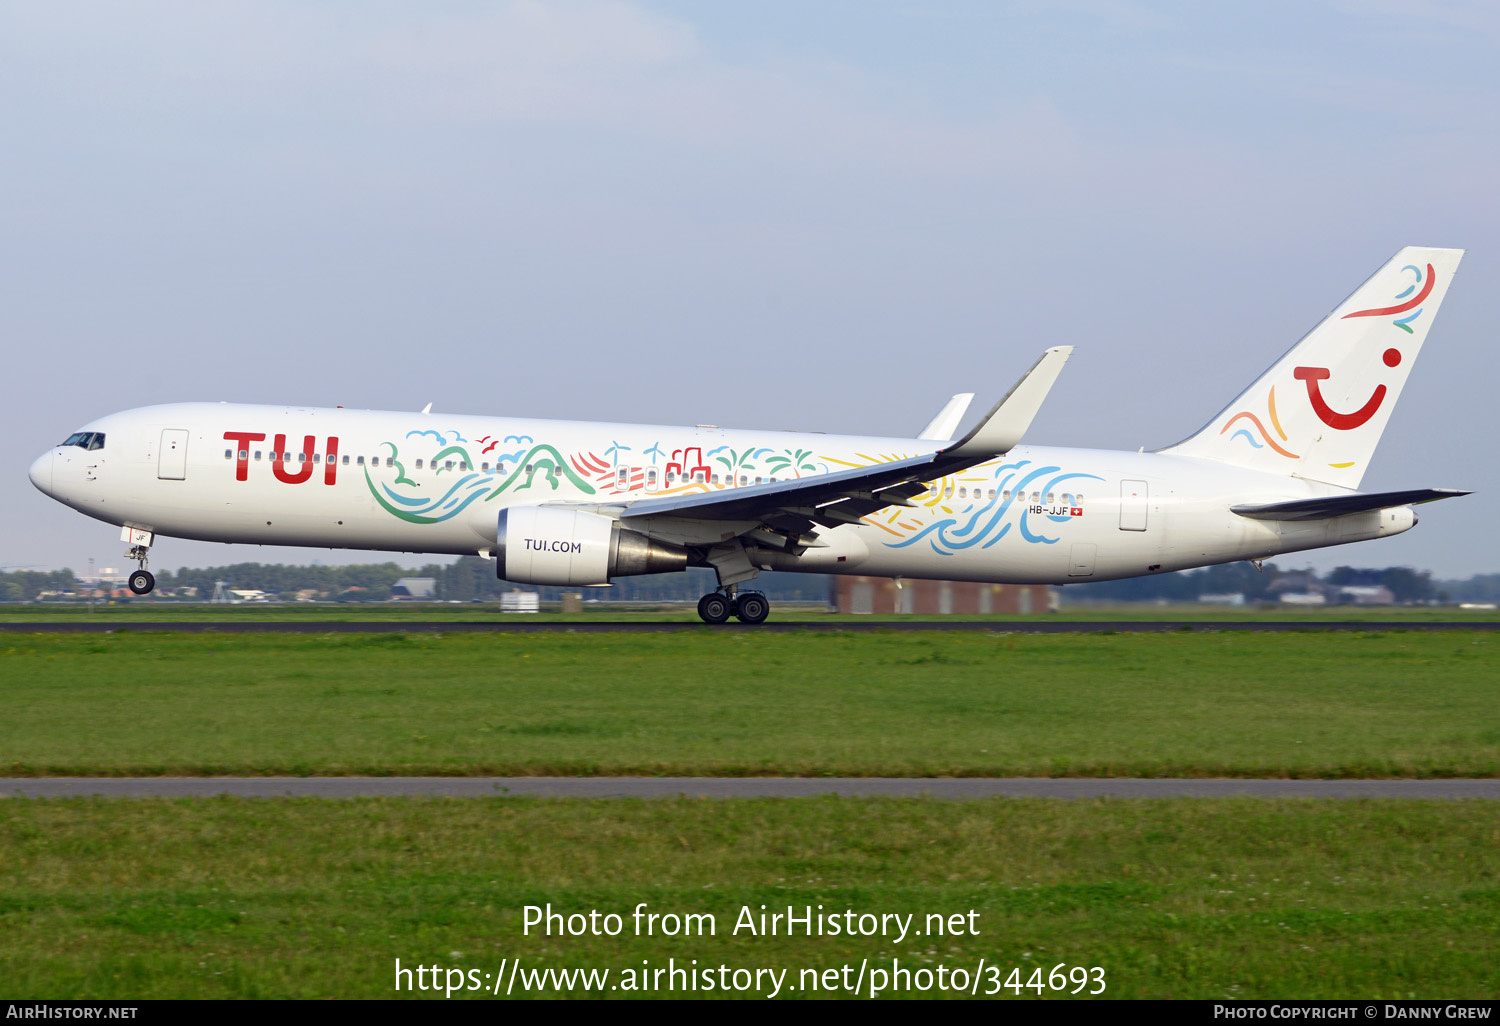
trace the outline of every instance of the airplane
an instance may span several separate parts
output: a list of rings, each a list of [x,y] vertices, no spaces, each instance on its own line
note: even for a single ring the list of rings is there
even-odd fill
[[[970,431],[953,440],[972,395],[959,395],[915,438],[578,422],[414,413],[210,403],[158,405],[112,414],[87,424],[34,461],[29,479],[49,497],[117,527],[139,569],[128,580],[135,595],[154,589],[147,556],[158,536],[225,542],[472,555],[494,559],[498,578],[528,585],[601,586],[618,577],[712,567],[719,586],[697,603],[703,621],[761,623],[771,611],[764,593],[744,587],[764,570],[1025,584],[1065,584],[1163,573],[1401,534],[1417,524],[1415,505],[1469,492],[1432,488],[1361,494],[1359,484],[1462,256],[1462,250],[1409,247],[1401,250],[1196,434],[1152,453],[1022,445],[1025,434],[1073,348],[1052,347]]]

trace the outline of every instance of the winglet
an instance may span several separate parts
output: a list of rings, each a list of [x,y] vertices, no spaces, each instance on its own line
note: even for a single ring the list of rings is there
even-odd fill
[[[986,459],[1002,455],[1018,444],[1028,429],[1072,351],[1072,346],[1048,348],[1030,370],[990,412],[986,418],[957,443],[942,450],[942,455]]]
[[[942,409],[917,436],[918,440],[946,441],[953,438],[960,422],[974,397],[974,393],[961,393],[953,396]]]

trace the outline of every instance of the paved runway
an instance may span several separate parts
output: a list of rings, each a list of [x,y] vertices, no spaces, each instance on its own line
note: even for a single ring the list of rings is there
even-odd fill
[[[735,623],[713,626],[692,622],[614,621],[530,621],[515,619],[488,621],[156,621],[80,620],[0,623],[0,633],[112,633],[118,631],[158,632],[163,631],[234,633],[393,633],[405,632],[509,633],[652,633],[750,631],[779,633],[792,632],[955,631],[1042,634],[1067,633],[1152,633],[1186,631],[1308,632],[1313,631],[1500,631],[1500,621],[1381,621],[1359,620],[1313,621],[1254,620],[1216,621],[1095,621],[1048,619],[1005,621],[908,620],[898,621],[788,621],[748,625]]]
[[[816,795],[929,797],[945,799],[996,797],[1048,797],[1061,799],[1198,797],[1333,798],[1500,799],[1500,779],[1427,780],[1105,779],[1063,778],[679,778],[610,777],[576,778],[511,777],[320,777],[203,778],[0,778],[0,797],[184,797],[226,795],[257,798],[292,797],[351,798],[385,796],[474,797],[667,798],[681,796],[719,798],[807,797]]]

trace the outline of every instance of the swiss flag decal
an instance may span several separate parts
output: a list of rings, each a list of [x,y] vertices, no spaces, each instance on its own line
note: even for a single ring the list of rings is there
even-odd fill
[[[1084,515],[1081,507],[1070,507],[1070,516],[1076,517]]]

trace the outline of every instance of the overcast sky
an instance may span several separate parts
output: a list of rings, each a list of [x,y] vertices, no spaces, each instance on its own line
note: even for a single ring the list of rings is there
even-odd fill
[[[91,418],[133,406],[193,399],[570,418],[914,435],[953,392],[976,391],[985,409],[1051,344],[1078,348],[1027,440],[1104,448],[1161,447],[1195,431],[1397,249],[1410,243],[1469,249],[1362,487],[1467,487],[1480,494],[1425,508],[1419,528],[1395,539],[1284,557],[1284,566],[1410,565],[1450,577],[1500,569],[1493,514],[1500,476],[1493,440],[1500,282],[1500,6],[1485,2],[926,2],[243,2],[0,4],[0,301],[6,378],[2,565],[121,565],[118,531],[48,500],[25,479],[33,458]],[[156,568],[247,560],[361,562],[371,555],[162,541],[152,551]]]

